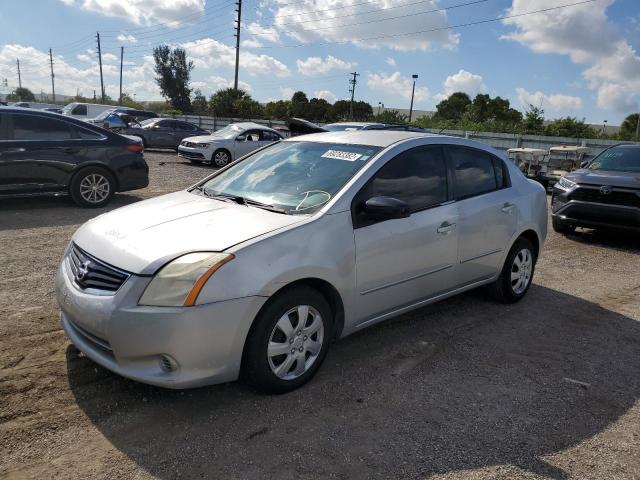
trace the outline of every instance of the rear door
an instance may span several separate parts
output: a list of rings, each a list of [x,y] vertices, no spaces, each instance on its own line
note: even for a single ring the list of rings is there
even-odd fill
[[[160,120],[148,129],[149,135],[148,142],[150,146],[165,147],[173,146],[174,138],[174,133],[176,129],[176,122],[172,120]]]
[[[353,205],[354,238],[356,247],[356,265],[357,303],[359,323],[375,321],[380,315],[434,296],[451,288],[454,282],[458,251],[457,206],[452,200],[448,187],[449,182],[443,149],[438,146],[426,146],[411,149],[400,154],[389,161],[377,172],[354,198]],[[386,196],[405,201],[410,207],[411,215],[407,218],[388,220],[376,223],[368,219],[362,208],[363,203],[374,196]]]
[[[178,146],[183,139],[196,135],[197,130],[196,126],[187,122],[176,121],[177,130],[175,131],[174,136],[175,142],[174,146]]]
[[[457,282],[459,287],[489,278],[500,270],[504,252],[517,228],[518,216],[516,205],[512,201],[513,194],[507,169],[502,160],[486,151],[462,146],[448,146],[447,150],[454,183],[454,195],[459,207],[459,237],[458,248],[459,266],[457,270]]]

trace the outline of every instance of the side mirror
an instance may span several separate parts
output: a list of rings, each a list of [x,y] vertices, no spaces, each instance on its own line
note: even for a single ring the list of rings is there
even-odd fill
[[[364,205],[364,211],[370,219],[380,221],[395,219],[406,218],[410,216],[410,206],[405,202],[395,198],[383,196],[377,196],[367,200]]]
[[[586,168],[589,163],[589,161],[582,161],[580,164],[580,168]]]

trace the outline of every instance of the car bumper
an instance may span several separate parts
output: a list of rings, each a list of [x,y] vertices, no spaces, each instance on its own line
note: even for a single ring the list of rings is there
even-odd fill
[[[186,147],[182,145],[178,147],[178,153],[179,157],[185,158],[190,160],[201,161],[206,162],[211,161],[211,153],[210,149],[195,148],[191,147]]]
[[[553,191],[552,202],[552,215],[553,217],[576,226],[591,228],[612,228],[636,231],[640,231],[640,208],[632,206],[610,204],[572,200],[569,199],[566,191],[559,188],[555,187]]]
[[[137,301],[151,278],[132,275],[114,295],[101,295],[87,294],[75,285],[66,256],[61,264],[56,277],[56,292],[61,311],[62,326],[73,344],[95,362],[122,376],[145,383],[168,388],[188,388],[231,381],[238,378],[245,339],[254,317],[267,299],[263,297],[248,297],[192,307],[154,307],[137,305]]]

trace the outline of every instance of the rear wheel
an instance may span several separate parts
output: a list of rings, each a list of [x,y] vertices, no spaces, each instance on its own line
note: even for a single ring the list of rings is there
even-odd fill
[[[107,204],[111,199],[115,191],[116,186],[114,178],[110,172],[103,168],[99,167],[88,167],[79,171],[72,179],[69,191],[72,198],[77,205],[86,208],[98,208]]]
[[[324,296],[314,289],[304,285],[283,291],[271,300],[259,314],[248,336],[243,357],[243,378],[250,384],[262,391],[273,393],[284,393],[300,387],[312,378],[319,368],[327,352],[333,326],[333,317],[332,312]]]
[[[520,237],[514,244],[508,254],[499,277],[494,283],[489,286],[489,290],[494,298],[503,303],[513,303],[519,301],[524,297],[530,286],[533,278],[536,260],[536,255],[535,250],[530,241],[525,238]]]
[[[558,218],[552,218],[552,226],[554,231],[561,234],[570,234],[575,230],[575,226],[572,225]]]

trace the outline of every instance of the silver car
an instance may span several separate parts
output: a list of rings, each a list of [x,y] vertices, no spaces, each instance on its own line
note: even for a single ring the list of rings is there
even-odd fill
[[[183,139],[178,148],[178,155],[195,163],[209,163],[218,167],[223,167],[233,161],[269,144],[282,140],[283,136],[274,129],[252,122],[243,122],[228,125],[228,126],[209,135],[194,136]]]
[[[56,285],[63,326],[71,341],[92,360],[119,374],[146,383],[177,389],[230,381],[241,377],[263,391],[285,392],[305,384],[319,368],[333,339],[338,339],[388,318],[485,284],[498,300],[509,303],[522,299],[531,284],[537,257],[546,238],[547,214],[545,190],[527,178],[499,152],[467,139],[394,131],[359,131],[314,134],[286,140],[262,149],[218,171],[191,188],[120,208],[89,221],[75,233],[58,271]]]

